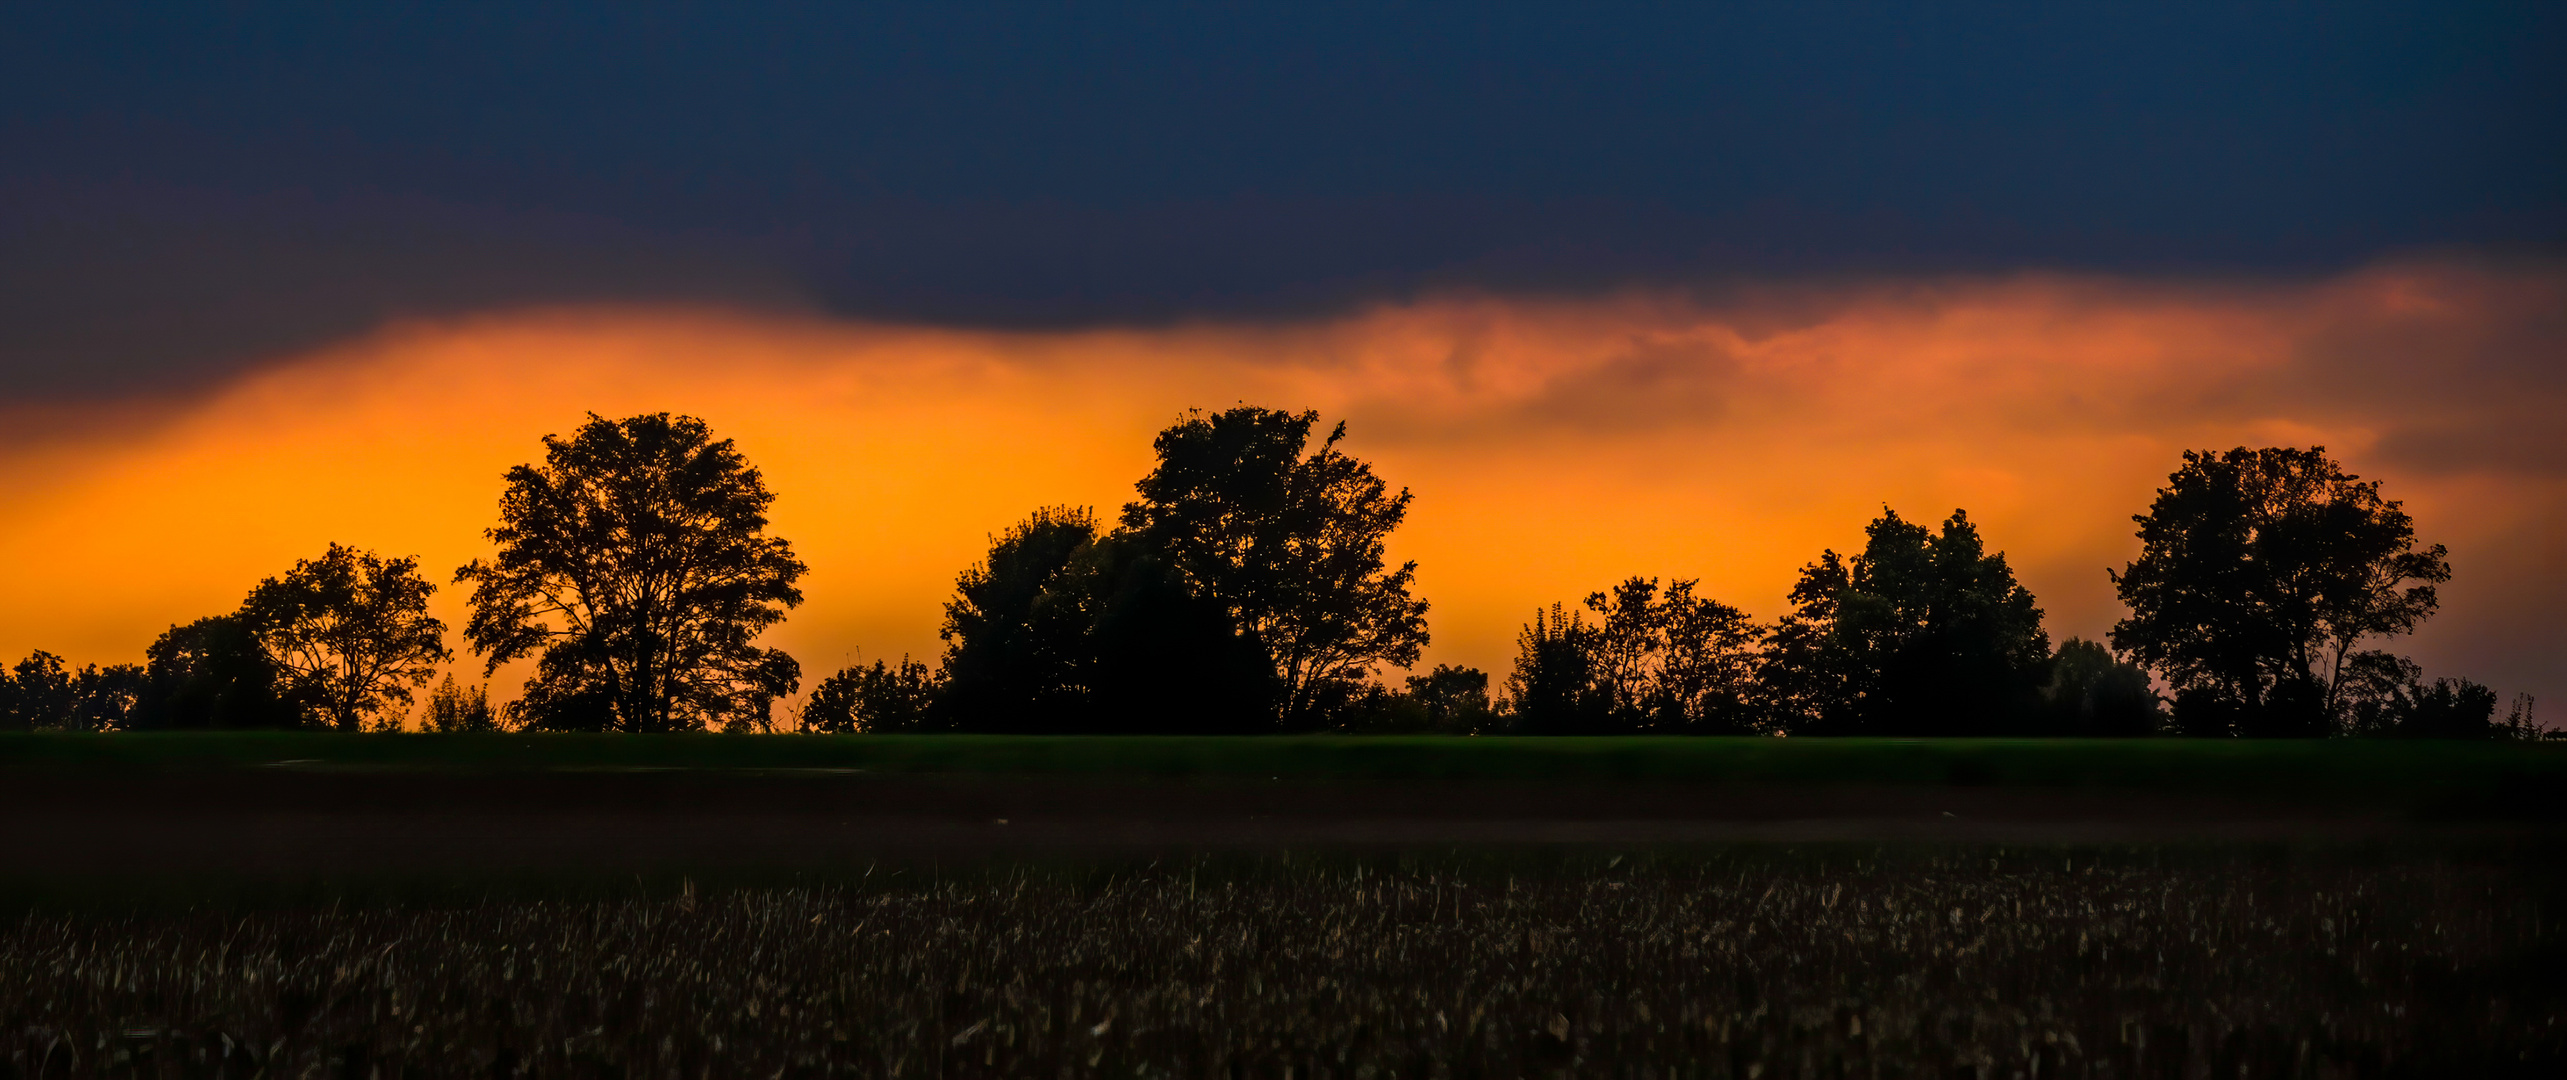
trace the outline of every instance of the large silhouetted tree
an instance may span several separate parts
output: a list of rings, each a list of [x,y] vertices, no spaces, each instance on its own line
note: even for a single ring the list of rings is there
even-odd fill
[[[1582,613],[1556,603],[1546,610],[1537,609],[1534,620],[1523,628],[1518,637],[1518,654],[1507,682],[1512,729],[1520,733],[1550,735],[1603,733],[1615,723],[1612,697],[1602,686],[1596,628],[1587,624]]]
[[[1099,536],[1085,512],[1055,509],[1042,511],[995,539],[988,559],[961,574],[943,631],[948,644],[942,683],[931,708],[931,726],[961,731],[1191,733],[1275,731],[1275,676],[1268,652],[1215,601],[1192,590],[1148,539],[1127,529]]]
[[[236,613],[209,617],[169,629],[146,650],[146,673],[141,697],[134,709],[134,726],[147,729],[203,729],[286,728],[303,726],[305,711],[301,704],[281,692],[282,676],[268,660],[249,621]]]
[[[2049,677],[2050,647],[2035,600],[2015,579],[2002,554],[1987,553],[1975,527],[1957,509],[1938,534],[1886,510],[1868,526],[1865,550],[1849,562],[1830,550],[1804,569],[1790,597],[1795,608],[1776,627],[1759,671],[1760,686],[1785,729],[1810,734],[1951,735],[2006,734],[2038,729],[2040,690]]]
[[[1367,465],[1338,449],[1343,426],[1311,448],[1317,416],[1243,407],[1214,415],[1190,414],[1157,436],[1158,462],[1109,534],[1085,510],[1047,508],[994,539],[987,559],[963,573],[946,611],[944,676],[934,710],[954,729],[982,731],[1265,731],[1326,726],[1334,713],[1381,695],[1367,680],[1378,667],[1412,665],[1425,642],[1424,603],[1409,594],[1415,565],[1388,566],[1384,539],[1403,519],[1410,496],[1391,493]]]
[[[134,725],[136,708],[146,686],[143,666],[132,664],[107,665],[88,664],[70,674],[70,709],[56,718],[61,729],[66,731],[99,732],[131,730]]]
[[[1518,729],[1532,733],[1747,733],[1761,727],[1753,684],[1758,645],[1765,632],[1737,608],[1694,594],[1699,582],[1679,578],[1661,589],[1659,579],[1633,576],[1608,591],[1589,594],[1580,613],[1558,606],[1537,615],[1520,636],[1516,674],[1511,678]]]
[[[1090,695],[1089,730],[1173,733],[1258,733],[1278,730],[1278,703],[1284,698],[1271,652],[1255,634],[1243,632],[1240,622],[1224,604],[1193,587],[1175,567],[1174,560],[1147,537],[1123,529],[1099,538],[1071,562],[1062,592],[1083,597],[1095,616],[1089,636],[1090,661],[1082,680]]]
[[[1648,632],[1653,669],[1647,691],[1640,699],[1650,730],[1674,733],[1741,734],[1761,729],[1754,703],[1754,669],[1765,630],[1736,607],[1694,594],[1698,582],[1684,578],[1669,582],[1663,594],[1649,601]]]
[[[2053,657],[2050,682],[2041,690],[2050,716],[2044,734],[2104,737],[2135,737],[2159,734],[2164,724],[2163,704],[2144,669],[2119,659],[2105,645],[2072,637],[2061,643]]]
[[[76,707],[72,676],[58,655],[36,649],[26,658],[0,673],[0,729],[24,731],[58,729],[66,726]]]
[[[2417,662],[2383,651],[2371,650],[2347,658],[2336,678],[2341,685],[2335,694],[2348,732],[2356,735],[2448,739],[2485,739],[2518,736],[2493,720],[2498,698],[2493,689],[2464,678],[2437,678],[2427,683]]]
[[[2132,613],[2112,630],[2113,644],[2152,669],[2176,690],[2175,723],[2189,734],[2318,735],[2339,730],[2349,662],[2364,639],[2409,633],[2437,607],[2435,586],[2451,576],[2442,546],[2418,547],[2411,519],[2396,501],[2381,498],[2379,484],[2346,473],[2320,449],[2240,448],[2224,452],[2190,452],[2139,522],[2142,554],[2111,578]]]
[[[1852,572],[1841,555],[1829,548],[1803,570],[1787,598],[1792,607],[1776,624],[1767,640],[1756,673],[1756,691],[1769,726],[1791,733],[1811,734],[1845,730],[1853,725],[1856,709],[1875,677],[1868,654],[1851,635],[1840,635],[1842,600],[1853,591]]]
[[[1474,734],[1493,726],[1496,718],[1492,707],[1488,674],[1475,668],[1439,664],[1426,675],[1407,677],[1405,681],[1408,695],[1423,716],[1425,730],[1454,734]]]
[[[424,686],[450,654],[444,642],[445,623],[427,614],[427,601],[436,586],[417,575],[417,558],[390,559],[333,543],[319,559],[301,560],[283,577],[263,579],[246,598],[241,614],[254,631],[263,653],[284,679],[286,693],[316,710],[323,722],[335,730],[353,732],[373,725],[397,727],[402,713],[386,713],[397,704],[406,713],[416,687]]]
[[[427,707],[423,711],[422,730],[435,733],[485,733],[499,730],[496,713],[488,699],[486,685],[475,685],[468,688],[459,686],[449,672],[431,693]]]
[[[895,665],[884,661],[848,667],[822,680],[802,706],[801,731],[819,734],[876,733],[910,733],[940,730],[943,724],[935,709],[942,681],[928,666],[905,656]]]
[[[1236,627],[1270,653],[1279,690],[1278,719],[1285,728],[1304,725],[1325,682],[1362,680],[1381,665],[1409,667],[1427,641],[1426,602],[1411,595],[1415,563],[1387,566],[1385,540],[1401,523],[1412,496],[1404,489],[1393,495],[1367,464],[1338,449],[1346,428],[1338,424],[1314,450],[1308,446],[1319,416],[1242,406],[1211,415],[1192,413],[1157,436],[1158,466],[1137,485],[1140,498],[1123,508],[1122,524],[1166,565],[1189,593],[1219,605]]]
[[[993,540],[988,557],[959,576],[955,597],[947,603],[941,635],[948,644],[942,664],[946,683],[943,711],[971,730],[1059,730],[1065,718],[1084,715],[1097,658],[1091,637],[1097,614],[1088,576],[1073,570],[1099,537],[1093,513],[1080,507],[1043,508]]]
[[[776,698],[799,685],[799,667],[791,657],[754,641],[802,599],[795,584],[806,570],[785,540],[765,535],[771,493],[729,440],[715,440],[702,420],[662,413],[611,421],[593,415],[572,438],[545,437],[546,461],[510,469],[501,504],[501,523],[487,532],[498,554],[459,569],[456,580],[474,584],[466,635],[492,671],[510,660],[534,655],[538,667],[517,707],[521,724],[533,728],[649,732],[700,730],[709,725],[756,725]]]

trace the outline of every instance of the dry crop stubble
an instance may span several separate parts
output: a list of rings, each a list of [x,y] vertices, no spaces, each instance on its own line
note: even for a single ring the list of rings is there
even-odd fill
[[[2566,1048],[2551,890],[2494,859],[2151,849],[1734,850],[1680,855],[1372,857],[1292,855],[1110,867],[985,867],[961,875],[887,869],[843,884],[668,888],[649,898],[30,912],[0,938],[0,1041],[16,1074],[434,1075],[1291,1076],[1882,1075],[2387,1075],[2423,1068],[2494,1073],[2556,1066]]]

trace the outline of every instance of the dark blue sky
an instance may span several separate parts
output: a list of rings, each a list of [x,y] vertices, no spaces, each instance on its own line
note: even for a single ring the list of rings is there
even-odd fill
[[[1776,276],[2059,268],[2149,274],[2317,274],[2400,252],[2451,247],[2559,252],[2567,233],[2567,3],[2512,4],[2069,5],[1104,5],[713,7],[570,5],[457,9],[15,6],[0,14],[0,395],[24,399],[180,391],[262,355],[362,331],[386,318],[556,301],[694,299],[974,324],[1048,325],[1305,312],[1452,286],[1565,291]]]

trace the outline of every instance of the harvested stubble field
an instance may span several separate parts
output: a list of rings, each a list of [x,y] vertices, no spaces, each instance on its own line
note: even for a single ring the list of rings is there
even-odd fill
[[[0,936],[0,1045],[17,1076],[855,1076],[1238,1077],[2366,1076],[2553,1075],[2567,1057],[2567,979],[2551,851],[2513,843],[2465,847],[1735,847],[1634,853],[1252,854],[1116,865],[989,863],[961,872],[912,863],[797,884],[629,882],[621,896],[346,901],[35,905]]]

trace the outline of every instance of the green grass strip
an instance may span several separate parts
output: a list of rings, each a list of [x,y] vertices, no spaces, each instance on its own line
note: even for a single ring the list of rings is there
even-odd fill
[[[2025,786],[2140,790],[2337,793],[2495,789],[2567,799],[2567,744],[2364,740],[1810,739],[1657,737],[1227,736],[893,736],[349,735],[285,732],[0,735],[0,769],[230,769],[264,767],[384,769],[469,772],[621,769],[842,770],[906,774],[1048,774],[1171,778],[1266,777],[1323,780],[1449,779],[1531,781]]]

